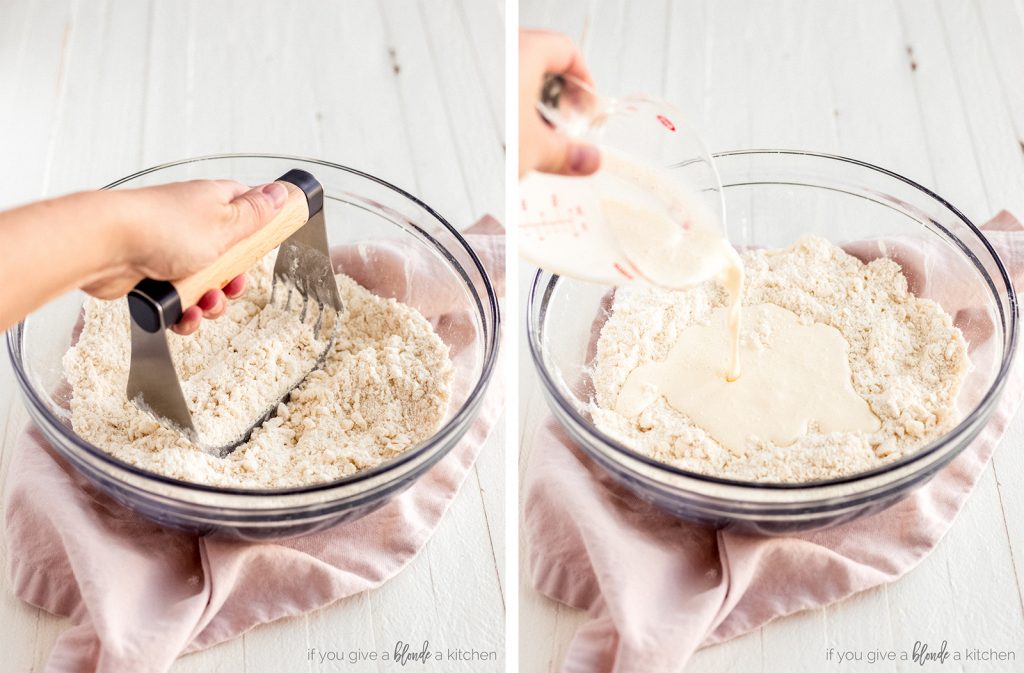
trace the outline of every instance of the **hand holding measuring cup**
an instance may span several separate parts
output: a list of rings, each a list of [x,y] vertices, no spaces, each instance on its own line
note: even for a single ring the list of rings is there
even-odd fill
[[[596,147],[591,143],[559,133],[537,113],[538,98],[544,85],[544,78],[550,73],[564,73],[586,82],[591,82],[590,74],[574,44],[568,37],[554,32],[535,30],[520,30],[519,161],[519,178],[531,171],[569,175],[587,175],[596,171],[600,163],[600,154]]]
[[[601,151],[602,163],[599,171],[585,178],[533,173],[526,176],[520,184],[520,252],[528,261],[555,273],[602,284],[617,285],[638,281],[678,289],[712,278],[735,261],[725,238],[721,184],[712,159],[695,132],[685,124],[682,113],[668,103],[645,96],[631,96],[617,99],[599,96],[589,83],[569,74],[546,76],[536,108],[556,132],[575,141],[594,143]]]

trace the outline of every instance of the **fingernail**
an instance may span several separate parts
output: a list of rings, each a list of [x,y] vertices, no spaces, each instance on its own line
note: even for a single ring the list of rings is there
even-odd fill
[[[288,195],[287,189],[281,184],[277,182],[273,182],[265,185],[261,188],[261,192],[268,197],[269,197],[275,208],[281,207],[287,199]]]
[[[200,299],[196,305],[204,312],[214,309],[219,303],[219,294],[214,292],[206,292]]]
[[[199,319],[201,315],[198,311],[193,308],[188,308],[183,314],[180,320],[173,327],[174,331],[184,335],[195,331],[198,327]]]
[[[598,149],[591,145],[574,144],[570,146],[569,155],[569,171],[575,174],[590,174],[597,170],[600,163],[600,154]]]
[[[245,276],[238,276],[229,282],[222,290],[227,297],[232,298],[236,298],[244,292],[245,286]]]

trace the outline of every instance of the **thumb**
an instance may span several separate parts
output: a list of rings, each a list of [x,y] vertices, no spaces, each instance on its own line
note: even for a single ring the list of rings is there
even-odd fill
[[[552,133],[544,147],[537,169],[542,172],[573,176],[581,176],[593,174],[600,167],[601,159],[599,150],[592,144],[580,141],[572,140],[561,135]]]
[[[284,204],[288,197],[288,191],[281,183],[273,182],[252,189],[239,195],[231,201],[232,215],[231,239],[228,244],[229,246],[248,236],[268,223]]]

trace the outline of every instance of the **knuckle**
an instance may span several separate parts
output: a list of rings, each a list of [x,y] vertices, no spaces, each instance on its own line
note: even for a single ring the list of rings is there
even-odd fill
[[[246,207],[246,211],[245,215],[257,221],[262,220],[268,212],[267,202],[258,195],[250,193],[243,197]]]

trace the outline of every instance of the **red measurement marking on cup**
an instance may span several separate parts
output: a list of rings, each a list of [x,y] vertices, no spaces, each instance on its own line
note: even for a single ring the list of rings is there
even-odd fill
[[[554,235],[566,232],[575,238],[579,238],[588,228],[586,221],[581,220],[571,217],[546,218],[542,217],[520,224],[520,231],[529,236],[534,236],[539,240],[544,240],[546,235]]]
[[[559,199],[557,194],[551,194],[549,198],[551,209],[541,209],[530,213],[526,199],[521,199],[521,208],[527,215],[520,224],[520,230],[540,241],[544,240],[546,236],[561,234],[568,234],[575,238],[579,238],[582,234],[588,230],[588,224],[584,216],[584,208],[578,204],[563,207],[559,207]]]
[[[673,132],[676,132],[676,127],[672,121],[663,115],[657,115],[657,119],[664,127]]]
[[[624,269],[618,262],[614,263],[613,262],[613,266],[616,271],[629,280],[633,280],[634,276]]]
[[[527,222],[521,224],[521,228],[544,229],[554,229],[568,225],[576,224],[572,218],[565,218],[545,219],[541,218],[533,221]]]

